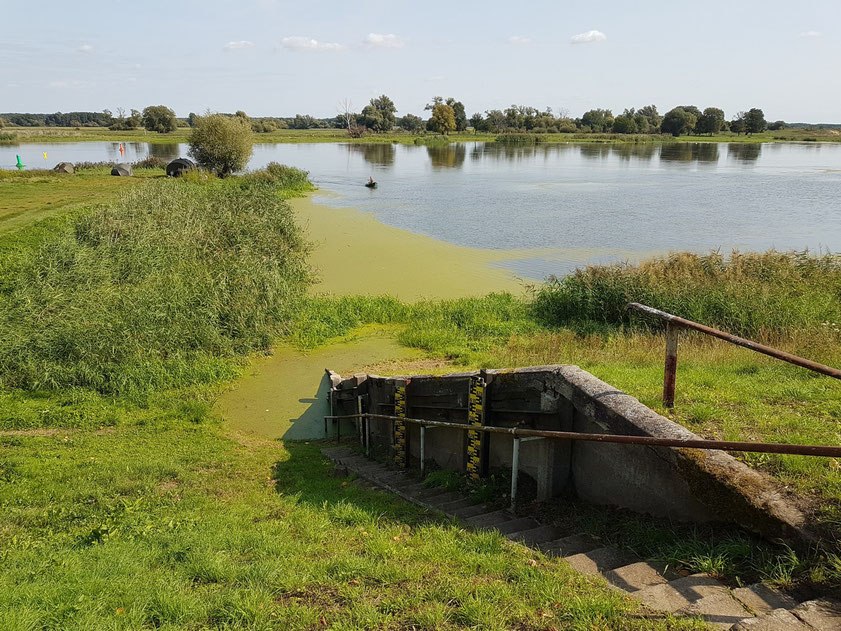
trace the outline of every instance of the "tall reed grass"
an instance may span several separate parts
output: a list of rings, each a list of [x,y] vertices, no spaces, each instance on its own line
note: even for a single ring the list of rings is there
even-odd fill
[[[728,258],[718,253],[703,255],[683,253],[655,259],[635,265],[622,264],[585,267],[567,277],[553,279],[536,291],[534,310],[539,319],[548,325],[587,328],[626,326],[637,329],[658,328],[663,324],[625,309],[628,303],[635,301],[744,336],[781,335],[796,329],[835,325],[841,321],[841,256],[829,254],[816,256],[806,252],[779,252],[771,250],[763,253],[732,253]]]

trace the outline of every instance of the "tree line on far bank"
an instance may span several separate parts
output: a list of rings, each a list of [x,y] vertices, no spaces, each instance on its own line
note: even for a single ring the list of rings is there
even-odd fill
[[[702,110],[694,105],[678,106],[661,115],[655,105],[627,109],[616,115],[609,109],[592,109],[573,119],[565,111],[555,112],[549,107],[542,110],[530,106],[512,105],[504,110],[494,109],[467,116],[464,104],[452,97],[435,96],[425,108],[428,118],[409,113],[397,118],[397,106],[386,94],[372,99],[360,112],[354,112],[346,101],[336,117],[322,118],[299,114],[292,117],[248,117],[241,110],[234,114],[248,120],[254,132],[263,133],[284,129],[345,129],[350,136],[360,137],[368,133],[388,133],[396,130],[415,134],[428,133],[446,134],[471,130],[476,132],[501,134],[508,132],[553,133],[669,134],[676,136],[688,134],[716,134],[725,132],[750,134],[785,128],[784,121],[767,122],[761,108],[751,108],[728,119],[720,108],[708,107]],[[194,113],[185,118],[177,118],[173,109],[158,104],[140,110],[118,108],[116,116],[111,111],[44,114],[0,114],[0,126],[49,127],[106,127],[113,130],[145,129],[152,132],[165,133],[174,131],[179,127],[194,127],[200,117]]]

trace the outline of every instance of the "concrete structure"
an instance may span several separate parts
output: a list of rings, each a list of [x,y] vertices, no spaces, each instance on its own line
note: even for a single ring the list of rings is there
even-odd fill
[[[784,539],[802,548],[816,539],[806,528],[806,518],[774,480],[720,451],[546,439],[526,443],[522,438],[518,470],[530,478],[536,499],[545,500],[570,491],[585,501],[628,508],[638,512],[684,521],[734,523],[766,537]],[[336,415],[363,412],[392,415],[396,389],[406,386],[406,417],[467,424],[470,381],[480,379],[485,383],[482,424],[491,426],[690,439],[698,436],[575,366],[548,366],[509,370],[494,370],[438,376],[382,377],[361,374],[347,380],[331,374],[331,404]],[[448,428],[425,429],[424,460],[441,468],[468,470],[469,432]],[[480,446],[482,474],[496,468],[512,468],[512,436],[483,433]],[[395,450],[393,422],[383,419],[369,419],[367,430],[371,452],[383,459],[394,459]],[[407,467],[420,468],[420,426],[407,423]],[[342,433],[361,430],[346,421]]]

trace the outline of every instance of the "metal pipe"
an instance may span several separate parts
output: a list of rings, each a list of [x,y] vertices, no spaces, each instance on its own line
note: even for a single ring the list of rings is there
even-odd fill
[[[421,425],[420,428],[420,469],[421,477],[423,478],[425,471],[425,426]]]
[[[628,304],[629,308],[660,318],[671,324],[691,329],[728,342],[787,362],[841,380],[841,370],[828,366],[743,338],[731,334],[648,306],[633,302]]]
[[[520,442],[520,438],[515,435],[513,440],[512,463],[511,489],[510,496],[512,513],[516,508],[516,502],[518,483],[519,460]]]
[[[679,327],[676,326],[669,322],[666,329],[666,341],[665,362],[664,377],[663,402],[666,408],[670,408],[674,407],[675,392],[677,368],[677,353],[678,347]]]
[[[556,439],[655,446],[700,449],[713,449],[717,450],[832,457],[841,457],[841,447],[814,445],[799,445],[776,443],[764,443],[708,440],[704,439],[681,439],[640,436],[557,431],[485,426],[471,426],[461,423],[453,423],[375,414],[364,414],[368,417],[392,421],[397,420],[432,427],[443,427],[467,431],[477,431],[489,433],[504,434],[520,437],[533,436]],[[347,415],[333,418],[354,418],[358,415]]]

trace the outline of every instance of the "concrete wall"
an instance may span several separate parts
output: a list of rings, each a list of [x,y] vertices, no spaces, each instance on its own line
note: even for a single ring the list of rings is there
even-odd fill
[[[520,472],[535,480],[538,500],[547,500],[568,491],[589,502],[616,506],[680,521],[711,521],[734,523],[767,537],[787,539],[799,545],[812,540],[804,516],[771,478],[747,467],[724,452],[576,441],[544,440],[521,443]],[[333,377],[337,413],[355,413],[356,397],[362,395],[365,412],[393,414],[394,390],[403,383],[407,386],[407,417],[466,424],[469,380],[479,375],[487,381],[485,423],[490,426],[665,437],[685,439],[697,436],[576,366],[547,366],[504,371],[495,370],[439,376],[383,377],[361,375],[345,380]],[[445,469],[465,470],[466,460],[466,432],[446,428],[426,429],[426,459]],[[513,437],[486,433],[490,437],[485,453],[486,467],[511,467]],[[393,457],[392,429],[389,420],[370,420],[371,450],[381,458]],[[419,467],[419,427],[409,424],[409,467]]]

